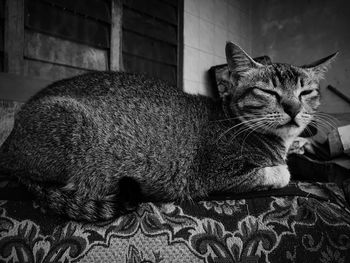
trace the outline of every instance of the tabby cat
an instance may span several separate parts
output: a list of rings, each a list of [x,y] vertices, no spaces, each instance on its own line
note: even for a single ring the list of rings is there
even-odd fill
[[[188,94],[159,80],[148,79],[144,76],[122,72],[95,72],[55,82],[32,97],[22,108],[16,116],[13,131],[0,149],[0,170],[17,178],[35,194],[41,204],[60,214],[66,215],[73,219],[90,221],[107,220],[126,213],[139,202],[145,200],[167,201],[180,200],[197,200],[214,193],[237,193],[261,189],[280,188],[288,184],[290,176],[285,160],[287,151],[291,143],[312,119],[319,104],[319,81],[335,54],[303,67],[274,63],[266,66],[255,61],[238,46],[229,42],[226,47],[230,87],[220,92],[221,99],[216,101],[203,96]]]

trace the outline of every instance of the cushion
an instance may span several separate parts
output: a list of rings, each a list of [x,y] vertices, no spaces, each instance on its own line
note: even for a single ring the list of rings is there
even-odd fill
[[[293,182],[287,188],[235,196],[223,196],[210,200],[188,203],[143,203],[137,211],[108,222],[92,223],[76,222],[44,212],[33,200],[0,200],[0,261],[11,262],[18,258],[20,262],[191,262],[350,262],[350,211],[339,188],[333,183],[311,183]]]

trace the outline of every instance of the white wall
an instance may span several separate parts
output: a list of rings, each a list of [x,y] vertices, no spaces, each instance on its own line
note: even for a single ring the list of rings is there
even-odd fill
[[[251,53],[251,44],[250,1],[228,0],[184,0],[184,72],[183,76],[184,90],[189,93],[196,94],[211,95],[211,91],[207,72],[211,66],[222,64],[226,63],[224,48],[227,40],[237,43],[248,52]]]

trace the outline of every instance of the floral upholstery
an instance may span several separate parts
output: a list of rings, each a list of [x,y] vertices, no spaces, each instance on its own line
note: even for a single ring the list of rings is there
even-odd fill
[[[306,183],[296,182],[283,189],[251,193],[245,195],[218,197],[213,200],[209,200],[190,203],[144,203],[134,212],[111,221],[93,224],[70,221],[42,211],[33,200],[22,200],[16,195],[11,199],[0,201],[0,262],[171,262],[350,262],[350,210],[340,189],[333,183]]]

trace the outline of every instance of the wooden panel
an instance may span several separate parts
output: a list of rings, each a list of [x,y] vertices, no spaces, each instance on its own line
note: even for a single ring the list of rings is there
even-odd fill
[[[125,71],[130,72],[136,72],[159,78],[165,80],[174,85],[176,85],[176,67],[174,66],[166,65],[158,63],[130,55],[130,54],[123,53],[123,55]]]
[[[24,34],[24,17],[23,19],[24,14],[23,11],[24,7],[23,0],[7,0],[6,3],[5,10],[7,13],[5,20],[5,43],[4,47],[6,56],[5,65],[6,71],[10,73],[23,74],[23,56]]]
[[[49,79],[50,80],[57,80],[70,77],[81,74],[82,74],[88,71],[86,70],[85,70],[58,65],[37,61],[24,59],[24,71],[26,76]]]
[[[68,10],[73,11],[77,13],[110,23],[111,18],[110,9],[110,1],[106,0],[71,0],[45,0],[56,5],[62,7],[66,8]]]
[[[5,68],[4,67],[5,56],[4,51],[0,51],[0,72],[4,72]]]
[[[177,84],[181,89],[182,81],[182,55],[183,41],[182,37],[183,31],[183,25],[182,21],[183,17],[179,12],[183,12],[183,0],[152,0],[148,1],[138,0],[123,0],[123,55],[124,67],[126,71],[137,72],[144,73],[148,75],[166,80],[173,84]]]
[[[110,56],[110,70],[116,71],[117,70],[123,70],[122,49],[122,20],[123,14],[122,1],[120,0],[112,0],[111,5],[112,18],[111,23],[111,33]]]
[[[5,28],[4,25],[5,27],[4,23],[4,19],[0,19],[0,51],[4,51],[4,30]]]
[[[184,33],[183,35],[184,29],[184,18],[183,20],[184,14],[184,0],[175,0],[177,1],[173,1],[178,3],[178,25],[177,29],[178,35],[177,56],[177,87],[182,90],[183,90],[183,70],[184,50]]]
[[[0,19],[0,72],[3,72],[4,70],[5,55],[4,50],[4,19]]]
[[[173,6],[168,4],[168,3],[157,0],[123,0],[124,5],[128,7],[151,16],[172,24],[177,25],[177,8]]]
[[[21,76],[13,74],[4,73],[0,73],[0,87],[1,85],[0,94],[0,99],[9,100],[19,101],[24,102],[28,100],[32,96],[40,90],[45,87],[53,81],[47,80]]]
[[[4,70],[4,64],[5,60],[4,51],[4,44],[5,24],[5,18],[4,20],[5,14],[5,0],[0,0],[0,72],[3,72]]]
[[[132,32],[125,31],[123,33],[123,52],[138,56],[159,62],[171,65],[177,65],[176,46],[171,45],[163,42],[161,42],[142,36],[138,35]]]
[[[38,0],[26,0],[26,15],[25,24],[27,27],[39,32],[44,32],[56,36],[72,40],[76,42],[85,43],[94,46],[105,48],[109,48],[110,43],[109,38],[109,24],[99,22],[99,21],[90,19],[56,7],[46,2]]]
[[[60,39],[40,33],[37,33],[26,30],[25,35],[25,46],[24,53],[25,57],[54,63],[82,68],[98,70],[108,70],[108,52],[105,50],[95,48],[65,40]]]
[[[123,28],[131,31],[157,39],[165,41],[177,45],[177,27],[173,25],[163,23],[151,17],[148,17],[141,14],[132,10],[133,9],[124,8],[123,13]]]
[[[159,0],[173,6],[177,7],[179,5],[179,1],[177,0]]]
[[[4,19],[5,15],[5,0],[0,0],[0,18]]]

